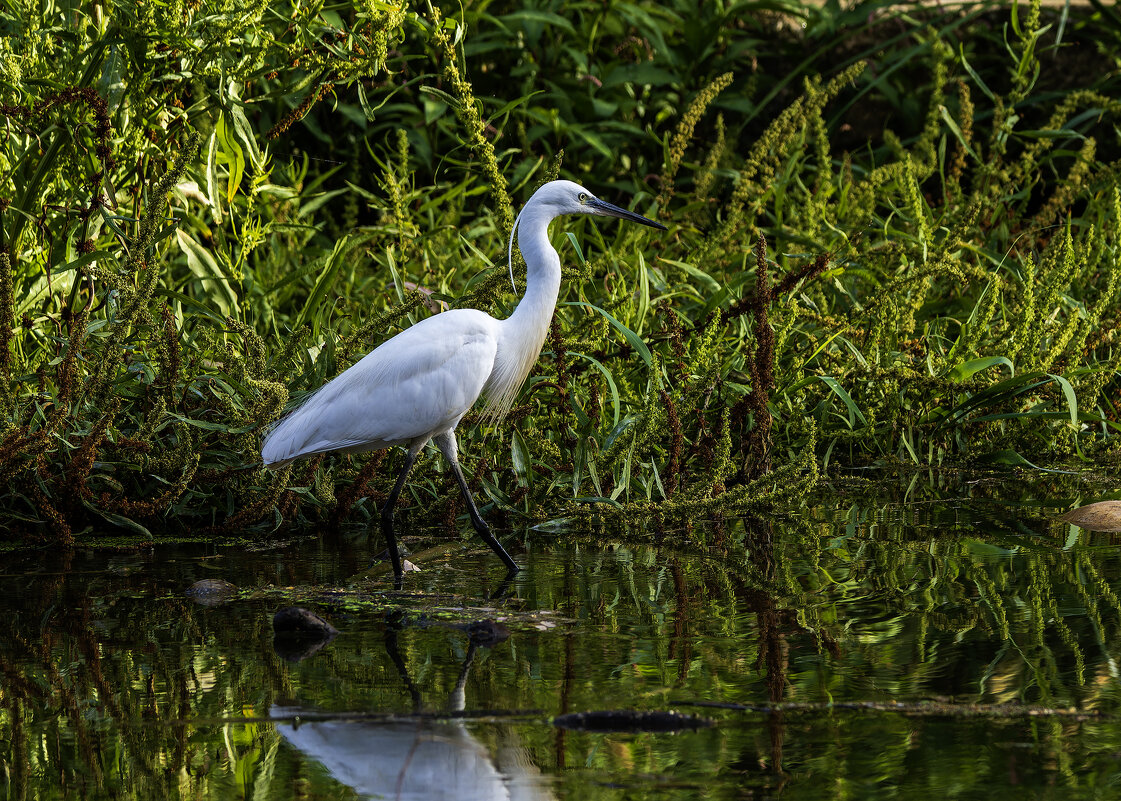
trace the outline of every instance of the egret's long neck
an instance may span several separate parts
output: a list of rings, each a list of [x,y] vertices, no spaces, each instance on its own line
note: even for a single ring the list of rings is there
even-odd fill
[[[508,412],[524,381],[532,369],[547,336],[559,293],[561,274],[559,256],[548,240],[548,226],[554,215],[530,201],[519,216],[517,236],[519,248],[527,265],[526,292],[509,318],[500,321],[501,335],[494,368],[485,389],[488,400],[488,416],[497,421]]]
[[[559,256],[548,240],[548,226],[554,216],[545,210],[532,206],[527,206],[520,216],[517,234],[519,248],[527,266],[526,290],[523,297],[507,322],[529,341],[543,342],[553,314],[558,296],[561,276]]]

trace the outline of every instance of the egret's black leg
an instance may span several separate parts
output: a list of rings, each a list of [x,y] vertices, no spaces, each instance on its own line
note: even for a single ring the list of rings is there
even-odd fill
[[[433,437],[435,442],[449,462],[451,466],[467,505],[472,524],[478,534],[503,562],[511,573],[521,569],[492,534],[488,526],[479,513],[458,461],[457,454],[457,444],[453,431]]]
[[[385,633],[385,643],[386,649],[412,699],[414,712],[422,712],[422,699],[421,692],[410,677],[407,666],[402,658],[398,645],[398,634],[402,627],[400,618],[391,615],[386,618]]]
[[[509,596],[513,588],[513,580],[516,574],[515,571],[508,571],[506,575],[495,589],[489,594],[488,599],[493,601],[506,600]]]
[[[381,529],[386,540],[395,576],[399,579],[403,574],[403,570],[394,529],[394,507],[417,457],[425,442],[411,444],[406,454],[404,464],[395,484],[381,511]]]

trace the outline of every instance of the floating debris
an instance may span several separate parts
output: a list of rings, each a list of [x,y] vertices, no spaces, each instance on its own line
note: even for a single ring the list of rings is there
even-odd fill
[[[185,595],[201,605],[206,606],[216,606],[228,602],[238,594],[238,588],[233,584],[225,580],[212,578],[197,581],[185,591]]]
[[[274,640],[274,650],[284,659],[295,662],[308,658],[333,640],[339,634],[338,630],[320,616],[302,607],[290,606],[278,611],[273,618]]]
[[[335,636],[339,633],[337,629],[319,615],[301,607],[289,606],[278,611],[273,618],[274,635],[285,636],[303,637],[316,636],[320,637]]]
[[[707,701],[676,701],[678,705],[767,714],[821,714],[830,715],[840,711],[872,713],[894,713],[912,717],[981,718],[1004,719],[1031,718],[1035,717],[1072,719],[1077,721],[1111,719],[1097,710],[1072,707],[1051,707],[1010,703],[992,704],[962,703],[949,700],[929,700],[912,702],[855,701],[826,703],[794,702],[757,705]]]
[[[463,627],[468,634],[471,642],[477,645],[490,648],[509,638],[511,634],[511,630],[502,623],[489,619],[473,622]]]
[[[715,722],[711,719],[669,711],[604,710],[561,715],[553,718],[553,724],[556,728],[598,732],[669,732],[681,730],[694,730],[714,726]]]
[[[1072,509],[1057,518],[1059,520],[1091,531],[1110,532],[1121,532],[1121,501],[1113,500],[1107,500]]]

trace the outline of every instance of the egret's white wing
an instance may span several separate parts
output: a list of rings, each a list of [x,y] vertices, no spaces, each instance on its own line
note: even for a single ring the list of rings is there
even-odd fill
[[[320,389],[268,434],[261,453],[266,464],[282,464],[294,459],[333,450],[372,450],[410,442],[452,429],[476,401],[492,371],[497,349],[497,321],[476,310],[454,310],[427,318],[396,335]]]

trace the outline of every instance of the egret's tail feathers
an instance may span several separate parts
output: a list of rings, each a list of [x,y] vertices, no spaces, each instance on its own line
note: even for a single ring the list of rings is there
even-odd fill
[[[287,418],[283,419],[266,432],[261,449],[261,456],[266,466],[271,469],[279,469],[298,459],[302,455],[300,446],[293,441],[293,432],[291,424],[291,415]]]
[[[355,453],[381,449],[414,441],[416,437],[405,437],[386,440],[361,436],[348,436],[322,430],[309,424],[307,416],[297,412],[284,419],[265,435],[261,450],[262,461],[271,469],[280,469],[295,461],[330,452]],[[430,434],[421,438],[424,443],[430,438]]]

